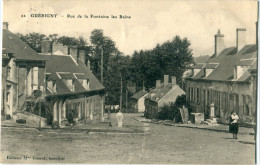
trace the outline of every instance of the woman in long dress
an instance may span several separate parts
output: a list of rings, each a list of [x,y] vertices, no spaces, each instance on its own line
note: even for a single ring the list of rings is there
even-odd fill
[[[235,113],[237,112],[233,112],[230,117],[230,122],[229,129],[230,133],[234,134],[233,135],[233,138],[236,139],[237,139],[237,135],[239,130],[238,122],[239,118],[237,114]]]

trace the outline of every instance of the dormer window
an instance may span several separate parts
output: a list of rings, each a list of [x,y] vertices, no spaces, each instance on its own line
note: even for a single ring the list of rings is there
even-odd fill
[[[65,82],[66,80],[66,84],[68,88],[72,91],[75,91],[74,80],[70,79],[66,79]]]
[[[213,70],[214,69],[205,69],[205,77],[207,77]]]
[[[234,75],[234,79],[237,79],[241,77],[250,67],[251,66],[236,66],[234,69],[234,73],[235,71]]]
[[[89,90],[89,80],[85,79],[84,79],[82,83],[83,87],[87,90]]]

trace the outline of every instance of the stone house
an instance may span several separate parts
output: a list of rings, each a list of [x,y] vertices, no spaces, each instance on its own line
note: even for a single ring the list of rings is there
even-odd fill
[[[169,81],[169,75],[164,75],[164,83],[161,83],[161,80],[157,80],[156,82],[156,86],[155,88],[150,90],[149,94],[145,97],[145,117],[148,118],[157,118],[157,115],[161,108],[162,107],[166,105],[170,105],[171,103],[175,103],[177,97],[182,95],[186,93],[176,84],[176,77],[172,76],[172,79],[170,84]]]
[[[145,96],[149,95],[148,94],[148,92],[143,89],[144,90],[141,90],[133,95],[131,98],[132,106],[133,109],[137,110],[137,112],[144,112],[145,110],[145,106],[144,102],[145,100]]]
[[[70,113],[75,120],[88,120],[101,121],[103,117],[104,109],[105,95],[105,88],[93,74],[90,69],[90,64],[88,61],[88,67],[85,63],[85,51],[82,50],[78,51],[77,48],[73,47],[64,46],[60,44],[56,44],[52,45],[52,50],[55,50],[55,53],[48,49],[50,43],[46,44],[47,41],[44,41],[44,45],[42,45],[42,51],[40,54],[46,61],[46,90],[45,97],[53,111],[53,121],[58,123],[60,125],[66,122]]]
[[[227,119],[232,111],[236,111],[240,117],[240,122],[245,122],[249,121],[256,110],[254,103],[256,100],[255,94],[256,90],[253,74],[249,71],[256,69],[257,55],[257,48],[255,44],[249,45],[246,44],[246,29],[238,28],[236,31],[236,46],[226,48],[224,42],[224,35],[219,32],[215,35],[215,53],[204,63],[196,64],[190,68],[192,74],[185,78],[186,84],[186,99],[190,104],[193,112],[198,113],[203,113],[206,119],[210,119],[210,105],[214,106],[214,117],[219,118],[220,122],[227,123]]]
[[[47,117],[39,113],[33,105],[45,101],[50,108],[50,113],[53,121],[61,125],[62,121],[66,121],[70,112],[76,120],[86,119],[98,121],[103,119],[105,88],[92,73],[89,67],[90,63],[88,61],[88,67],[85,63],[85,52],[77,49],[59,45],[57,47],[51,45],[47,40],[42,43],[42,53],[39,54],[17,36],[12,33],[8,30],[8,23],[4,23],[3,27],[2,66],[2,87],[1,94],[2,98],[1,113],[5,119],[15,119],[20,118],[25,119],[28,121],[33,120],[34,125],[38,123],[37,120],[46,122],[46,118],[42,118],[39,116]]]
[[[8,30],[8,23],[4,21],[3,25],[2,46],[2,61],[3,59],[2,68],[2,99],[1,112],[5,118],[12,118],[19,111],[23,111],[26,107],[27,101],[33,99],[35,96],[35,92],[40,90],[43,94],[44,90],[44,80],[45,60],[42,58],[31,48],[17,36],[12,33]]]

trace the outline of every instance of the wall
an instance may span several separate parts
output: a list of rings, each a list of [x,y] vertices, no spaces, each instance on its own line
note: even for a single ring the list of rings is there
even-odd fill
[[[139,99],[138,100],[138,112],[144,112],[145,108],[145,104],[144,103],[145,99],[143,98],[147,95],[144,96]]]
[[[187,92],[186,98],[190,103],[193,112],[200,113],[205,113],[205,118],[209,118],[209,107],[211,103],[214,103],[215,111],[215,116],[221,118],[221,122],[228,123],[227,119],[229,115],[230,115],[232,111],[236,111],[240,117],[240,122],[246,122],[251,114],[252,109],[250,104],[248,105],[250,110],[249,116],[245,114],[245,100],[242,99],[246,97],[250,100],[251,94],[253,89],[250,88],[250,83],[240,83],[215,81],[187,80],[186,87],[186,94]],[[193,87],[193,92],[191,91]]]
[[[19,67],[19,69],[18,73],[19,71],[18,80],[19,78],[18,83],[18,110],[22,110],[21,109],[23,106],[26,100],[26,85],[27,69],[24,67]]]
[[[37,115],[32,114],[27,112],[18,112],[16,115],[16,119],[24,119],[26,120],[26,124],[31,125],[29,126],[39,127],[39,123],[41,119],[41,127],[46,127],[47,125],[47,120],[44,118]]]

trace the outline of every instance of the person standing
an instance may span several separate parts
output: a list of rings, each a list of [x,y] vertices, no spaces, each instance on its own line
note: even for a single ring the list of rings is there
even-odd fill
[[[232,112],[231,116],[230,117],[230,122],[229,129],[230,133],[234,134],[233,135],[233,138],[236,139],[237,139],[238,130],[239,130],[238,122],[239,118],[237,114],[235,113],[237,112]]]

